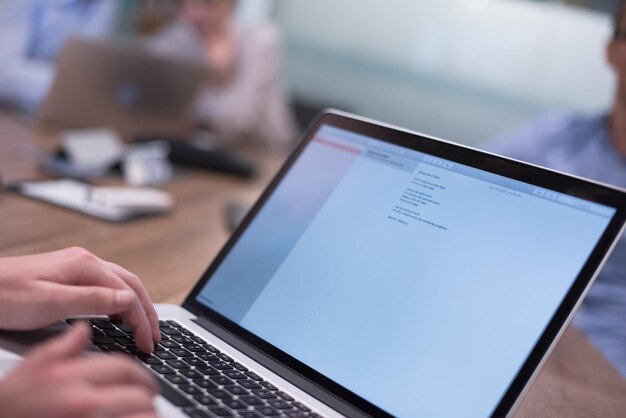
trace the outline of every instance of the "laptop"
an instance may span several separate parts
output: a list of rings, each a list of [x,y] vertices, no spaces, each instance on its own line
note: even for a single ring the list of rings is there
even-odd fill
[[[146,44],[139,42],[126,42],[74,37],[67,40],[58,59],[56,75],[49,93],[38,114],[39,121],[43,126],[55,128],[73,128],[111,126],[130,136],[155,135],[180,135],[186,133],[192,125],[193,108],[197,95],[206,79],[208,69],[198,61],[175,59],[153,51]]]
[[[573,315],[622,232],[626,217],[626,194],[617,189],[335,111],[321,115],[181,306],[158,305],[163,341],[152,356],[138,354],[124,325],[101,318],[91,320],[95,343],[102,351],[134,354],[157,375],[163,390],[157,401],[163,417],[239,416],[330,417],[348,416],[473,418],[510,416]],[[5,359],[17,352],[4,335]]]

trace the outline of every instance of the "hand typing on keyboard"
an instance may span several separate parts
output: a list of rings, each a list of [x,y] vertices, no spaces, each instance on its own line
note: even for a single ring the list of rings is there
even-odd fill
[[[153,400],[159,389],[155,380],[146,369],[136,362],[122,356],[104,356],[86,357],[82,355],[88,342],[90,331],[84,324],[79,324],[63,335],[33,350],[21,364],[0,383],[0,415],[4,418],[28,418],[103,417],[120,418],[127,417],[157,418]]]
[[[31,330],[40,328],[71,316],[82,315],[115,315],[129,325],[133,332],[138,350],[151,354],[154,347],[160,340],[158,317],[147,292],[137,277],[118,265],[102,260],[85,250],[78,248],[70,248],[64,250],[42,254],[18,257],[0,258],[0,330]]]

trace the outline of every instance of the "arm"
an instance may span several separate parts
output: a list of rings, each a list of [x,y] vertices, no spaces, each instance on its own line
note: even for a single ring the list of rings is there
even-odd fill
[[[0,329],[9,330],[33,330],[53,323],[71,316],[84,315],[119,315],[133,330],[138,348],[145,352],[152,352],[154,346],[160,339],[157,314],[147,293],[141,282],[136,276],[117,265],[100,259],[83,249],[77,248],[70,248],[64,250],[36,255],[0,259]]]

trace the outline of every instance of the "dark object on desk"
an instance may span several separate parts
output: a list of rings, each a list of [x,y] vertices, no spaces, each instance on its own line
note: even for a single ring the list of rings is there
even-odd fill
[[[256,173],[256,166],[250,161],[227,151],[203,148],[189,143],[184,139],[176,139],[172,138],[168,139],[156,138],[142,138],[137,141],[140,142],[158,140],[167,142],[170,147],[170,160],[175,164],[192,167],[206,169],[212,171],[248,178],[254,177]]]
[[[64,150],[61,149],[40,161],[39,166],[43,171],[53,174],[75,179],[86,180],[91,180],[105,175],[110,170],[99,167],[93,168],[81,167],[71,162]],[[119,163],[112,167],[119,169]]]

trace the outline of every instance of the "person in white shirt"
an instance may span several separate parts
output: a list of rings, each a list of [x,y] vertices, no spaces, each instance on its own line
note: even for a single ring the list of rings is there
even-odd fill
[[[199,59],[206,63],[211,74],[198,100],[195,113],[197,122],[215,133],[223,145],[228,145],[249,142],[269,147],[289,146],[297,137],[296,126],[287,102],[285,88],[283,84],[281,54],[278,35],[272,25],[242,26],[233,21],[236,0],[181,0],[178,15],[174,22],[158,34],[152,41],[153,48],[162,52],[185,58]]]

